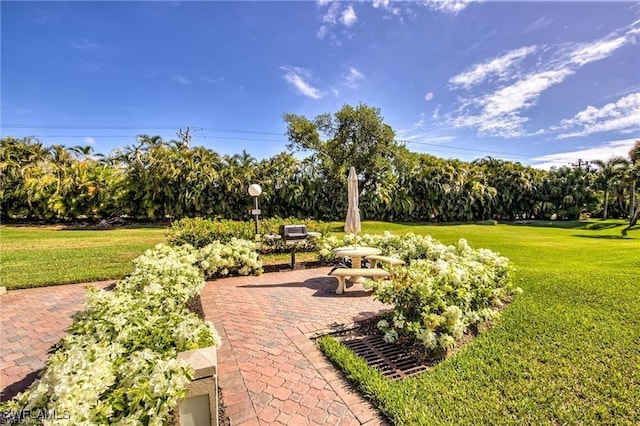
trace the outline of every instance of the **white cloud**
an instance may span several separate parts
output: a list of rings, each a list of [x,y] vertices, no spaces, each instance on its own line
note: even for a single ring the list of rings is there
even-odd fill
[[[457,14],[464,9],[470,4],[477,0],[425,0],[422,4],[434,10],[441,12],[453,14]]]
[[[352,5],[350,5],[345,9],[343,10],[341,16],[340,20],[342,24],[348,27],[349,27],[356,23],[357,21],[357,17]]]
[[[322,7],[330,3],[333,0],[318,0],[317,3],[319,7]]]
[[[69,43],[71,47],[75,49],[82,50],[96,50],[100,48],[100,45],[97,44],[89,41],[85,39],[80,39],[82,40],[76,40]]]
[[[340,13],[340,3],[338,2],[333,2],[329,7],[326,13],[322,16],[322,21],[329,24],[336,24]]]
[[[527,26],[523,29],[523,33],[529,33],[540,29],[551,24],[554,20],[553,18],[547,18],[543,16],[538,19]]]
[[[425,123],[424,117],[424,113],[422,113],[421,112],[419,121],[415,123],[413,123],[413,127],[416,128],[423,128],[424,126],[424,121]]]
[[[532,158],[532,166],[541,169],[549,169],[552,167],[560,167],[564,165],[570,165],[580,159],[584,161],[601,160],[607,160],[616,156],[621,156],[628,159],[628,153],[635,143],[636,139],[627,139],[625,140],[608,141],[598,145],[573,151],[550,154]]]
[[[322,40],[327,39],[331,44],[340,45],[342,44],[335,31],[342,25],[346,27],[352,27],[358,20],[354,7],[350,5],[343,7],[344,2],[336,1],[330,2],[324,1],[317,4],[321,7],[325,6],[329,3],[329,6],[321,17],[322,24],[316,33],[317,38]],[[347,34],[348,38],[353,35]]]
[[[484,109],[484,115],[492,118],[505,114],[515,112],[532,106],[543,91],[556,84],[560,83],[573,72],[567,69],[559,69],[557,70],[551,70],[529,75],[523,79],[509,86],[502,88],[487,96],[481,101]]]
[[[451,78],[449,81],[451,84],[461,86],[466,89],[478,84],[495,76],[501,81],[515,77],[511,72],[513,68],[517,65],[527,56],[537,50],[537,46],[529,46],[509,51],[503,55],[475,65],[468,70]]]
[[[86,137],[85,139],[85,143],[89,145],[93,145],[95,143],[95,139],[92,137]]]
[[[390,0],[373,0],[373,7],[376,8],[381,8],[385,9],[389,7]]]
[[[214,78],[209,77],[205,76],[201,76],[197,79],[203,83],[212,84],[218,83],[224,81],[224,77],[221,76]]]
[[[420,144],[425,145],[444,144],[453,140],[457,137],[446,135],[440,135],[437,130],[433,131],[433,126],[426,124],[426,115],[423,111],[416,122],[412,123],[409,128],[401,129],[396,132],[397,139],[405,142],[420,145]]]
[[[609,40],[605,39],[592,43],[584,43],[577,46],[570,52],[569,57],[570,62],[577,66],[582,66],[591,62],[603,59],[611,55],[616,50],[626,44],[629,40],[629,34],[624,34],[626,35]]]
[[[566,138],[584,136],[602,132],[617,131],[628,132],[640,130],[640,91],[623,97],[613,103],[606,104],[601,108],[590,106],[578,113],[572,119],[565,119],[554,129],[563,131],[558,138]]]
[[[331,89],[332,94],[336,97],[338,97],[340,93],[339,90],[338,90],[334,88]]]
[[[316,36],[317,34],[317,38],[322,40],[323,39],[325,38],[328,32],[328,28],[326,25],[322,25],[318,30]]]
[[[359,81],[364,80],[364,74],[363,74],[355,68],[351,67],[348,75],[342,76],[345,81],[344,85],[350,88],[355,89],[359,87]]]
[[[435,120],[437,120],[439,117],[440,109],[441,105],[439,104],[434,111],[431,118]]]
[[[181,75],[175,75],[172,77],[174,81],[178,82],[180,84],[184,85],[188,85],[192,84],[192,81],[185,77]]]
[[[475,127],[480,135],[498,136],[506,138],[520,137],[525,136],[522,126],[528,119],[512,113],[507,115],[492,117],[488,117],[480,115],[462,115],[448,121],[455,127]]]
[[[550,60],[539,61],[535,68],[527,73],[522,73],[517,65],[524,57],[538,50],[533,46],[511,51],[504,55],[474,66],[469,70],[452,78],[449,82],[467,89],[481,82],[485,82],[495,75],[499,84],[488,84],[494,88],[488,93],[458,98],[459,108],[455,113],[447,114],[446,121],[455,127],[475,127],[480,135],[496,136],[506,138],[528,136],[546,133],[544,129],[532,132],[525,130],[524,125],[530,120],[521,113],[536,104],[540,96],[548,89],[563,82],[566,78],[574,74],[583,66],[589,63],[607,58],[624,45],[635,42],[636,29],[630,29],[622,36],[608,36],[590,43],[583,43],[560,47],[556,46],[550,49],[554,55]],[[624,118],[609,125],[616,126],[627,125],[629,118]],[[513,80],[511,84],[505,85],[504,82]]]
[[[313,99],[321,99],[325,94],[320,90],[310,85],[305,79],[310,77],[310,72],[305,69],[297,67],[283,67],[280,68],[286,72],[284,77],[286,81],[297,89],[300,94]]]

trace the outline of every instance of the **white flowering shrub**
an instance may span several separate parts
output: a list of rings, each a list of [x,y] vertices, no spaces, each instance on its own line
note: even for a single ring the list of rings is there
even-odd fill
[[[228,242],[224,243],[219,241],[215,241],[205,246],[198,251],[198,255],[199,264],[207,278],[220,277],[234,274],[243,275],[258,275],[263,272],[261,260],[258,259],[258,254],[255,242],[246,240],[233,238]]]
[[[376,247],[386,255],[401,258],[409,264],[405,267],[393,267],[391,280],[385,281],[375,281],[368,283],[374,290],[374,297],[381,301],[395,306],[393,313],[378,323],[378,327],[385,333],[384,338],[387,342],[394,342],[403,337],[414,338],[430,349],[449,349],[472,326],[478,326],[497,317],[499,309],[505,300],[522,289],[512,287],[509,278],[511,268],[508,259],[486,249],[473,250],[464,239],[460,239],[456,246],[443,244],[427,236],[418,236],[411,233],[400,236],[386,233],[382,235],[363,235],[358,237],[358,245]],[[319,260],[331,260],[333,248],[353,244],[354,235],[347,235],[342,238],[328,237],[320,241]]]
[[[44,420],[45,424],[67,425],[100,424],[162,425],[170,422],[172,409],[186,393],[186,385],[192,380],[193,372],[187,362],[176,359],[178,352],[221,344],[220,339],[212,323],[203,320],[188,309],[188,303],[203,289],[202,254],[191,246],[174,247],[161,244],[136,259],[134,272],[128,277],[118,282],[112,292],[89,287],[84,311],[76,315],[67,335],[58,345],[56,352],[50,357],[40,378],[24,392],[0,406],[0,410],[45,410],[61,415],[56,419]]]

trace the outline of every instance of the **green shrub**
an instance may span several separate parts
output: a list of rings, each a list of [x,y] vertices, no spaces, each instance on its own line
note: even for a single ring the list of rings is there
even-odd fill
[[[170,245],[177,246],[188,244],[196,248],[201,248],[216,241],[221,242],[226,242],[234,238],[249,240],[254,240],[254,233],[253,224],[249,222],[243,222],[228,220],[215,220],[199,218],[186,218],[172,223],[171,227],[167,230],[167,240]]]
[[[456,246],[443,244],[427,236],[418,236],[411,233],[400,236],[387,233],[383,235],[363,235],[358,237],[358,245],[380,248],[384,254],[404,259],[409,266],[392,268],[392,278],[388,281],[372,282],[374,297],[381,301],[395,306],[393,313],[377,325],[385,334],[385,341],[392,342],[404,338],[416,339],[429,349],[449,349],[472,326],[478,326],[497,317],[499,309],[505,300],[521,290],[512,288],[509,278],[510,267],[508,259],[486,249],[474,250],[461,238]],[[319,260],[327,261],[335,257],[331,250],[336,247],[354,244],[354,235],[346,235],[342,238],[330,237],[319,240]]]
[[[201,248],[216,241],[225,243],[230,242],[233,238],[254,241],[255,237],[254,223],[250,221],[217,220],[198,218],[193,219],[185,218],[173,223],[167,233],[167,239],[169,244],[176,246],[188,244],[197,248]],[[259,230],[262,238],[260,245],[260,252],[265,253],[282,252],[290,249],[278,239],[263,238],[268,235],[279,235],[280,225],[304,224],[309,232],[320,232],[323,236],[329,234],[330,224],[308,219],[302,220],[295,218],[269,218],[259,220]],[[299,245],[297,249],[301,251],[316,251],[315,239],[309,238],[306,242]]]

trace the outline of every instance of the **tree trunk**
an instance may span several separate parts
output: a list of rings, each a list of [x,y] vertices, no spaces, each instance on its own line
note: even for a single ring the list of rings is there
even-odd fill
[[[621,235],[626,236],[627,235],[627,231],[637,224],[638,220],[640,220],[640,204],[639,204],[635,212],[631,217],[630,219],[629,226],[621,230]]]
[[[605,190],[604,197],[604,210],[603,219],[607,220],[608,206],[608,190]]]
[[[635,226],[640,218],[640,206],[639,204],[634,214],[630,219],[630,223],[629,227],[631,227]]]
[[[630,198],[630,202],[629,213],[630,218],[633,217],[635,206],[635,189],[636,184],[634,180],[631,184]]]

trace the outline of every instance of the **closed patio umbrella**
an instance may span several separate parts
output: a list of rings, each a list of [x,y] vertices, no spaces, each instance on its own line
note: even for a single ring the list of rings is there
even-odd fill
[[[344,228],[345,233],[352,233],[356,234],[356,239],[355,243],[357,246],[357,234],[361,229],[360,211],[358,205],[359,201],[358,184],[357,174],[354,167],[351,167],[348,178],[348,208]]]

